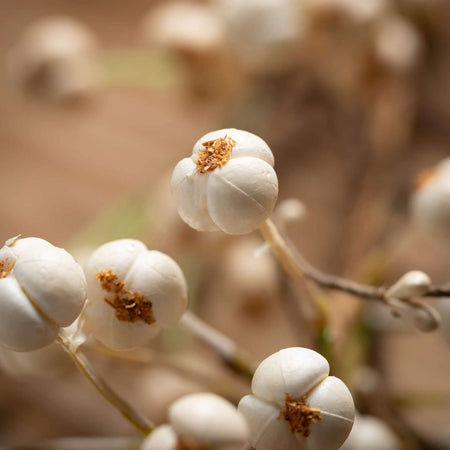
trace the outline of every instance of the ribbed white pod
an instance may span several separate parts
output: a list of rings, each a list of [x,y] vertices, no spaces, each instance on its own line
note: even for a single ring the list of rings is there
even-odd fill
[[[208,231],[221,230],[229,234],[245,234],[258,228],[272,212],[278,195],[278,181],[273,167],[274,159],[271,150],[261,138],[249,132],[235,129],[222,129],[207,134],[198,140],[194,146],[192,157],[182,159],[174,169],[171,182],[172,192],[175,198],[180,216],[190,226],[200,231]],[[203,173],[199,171],[197,161],[200,154],[205,148],[204,144],[219,139],[230,139],[234,142],[229,159],[224,165]]]
[[[183,396],[172,404],[169,410],[169,419],[170,425],[164,425],[159,427],[146,438],[139,450],[177,450],[179,442],[185,440],[197,445],[215,449],[225,449],[239,445],[243,445],[248,437],[248,427],[244,418],[230,402],[213,393],[196,393]]]
[[[161,329],[175,325],[181,317],[187,306],[187,286],[183,273],[175,261],[168,256],[158,251],[151,251],[140,241],[129,239],[122,239],[105,244],[98,248],[91,256],[86,265],[85,270],[88,286],[88,303],[85,313],[85,319],[86,329],[94,334],[94,336],[106,346],[117,349],[130,349],[144,344],[156,335]],[[129,321],[117,318],[117,311],[107,300],[112,302],[116,294],[104,289],[97,276],[104,271],[114,274],[118,282],[124,283],[124,289],[132,293],[136,293],[144,297],[146,301],[151,302],[151,308],[154,319],[153,323],[147,323],[143,320]]]
[[[97,84],[99,76],[97,64],[94,57],[99,47],[98,41],[91,31],[82,23],[68,16],[55,15],[39,19],[32,23],[25,29],[20,38],[11,49],[8,55],[6,68],[11,80],[28,92],[43,95],[55,100],[60,100],[84,94],[89,91]]]
[[[367,415],[365,416],[357,414],[355,417],[354,425],[350,434],[341,449],[342,450],[358,450],[362,449],[367,450],[400,450],[402,447],[400,441],[391,429],[381,420],[376,417]]]
[[[56,337],[60,327],[69,326],[79,315],[86,299],[86,279],[81,268],[71,255],[61,248],[56,247],[44,240],[38,238],[10,239],[0,251],[1,276],[0,281],[0,343],[13,350],[20,351],[30,351],[49,345]]]
[[[329,370],[328,362],[318,353],[306,348],[295,347],[282,350],[268,357],[260,364],[255,373],[252,384],[253,395],[248,395],[241,399],[238,408],[247,420],[250,430],[250,444],[257,450],[328,450],[338,449],[346,439],[352,427],[354,414],[354,404],[350,393],[344,383],[336,377],[328,376]],[[302,401],[310,407],[320,411],[320,420],[310,425],[308,436],[291,430],[289,423],[280,416],[288,396],[290,400]]]

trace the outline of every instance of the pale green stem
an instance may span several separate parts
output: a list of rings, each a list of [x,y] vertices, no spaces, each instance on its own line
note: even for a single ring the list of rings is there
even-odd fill
[[[68,339],[61,334],[57,336],[57,341],[69,355],[75,363],[78,368],[89,380],[105,399],[109,401],[115,408],[119,410],[124,417],[138,430],[145,435],[152,431],[155,427],[153,423],[139,414],[136,410],[107,385],[105,381],[97,374],[89,362],[81,352],[75,351],[72,348]]]
[[[256,362],[252,360],[246,351],[242,349],[230,338],[202,320],[191,311],[186,311],[182,317],[180,323],[201,340],[214,349],[225,362],[234,370],[251,378],[257,366]]]

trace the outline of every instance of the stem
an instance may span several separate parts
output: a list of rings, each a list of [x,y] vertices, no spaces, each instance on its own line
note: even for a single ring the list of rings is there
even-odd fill
[[[69,355],[75,363],[80,371],[84,374],[104,398],[120,411],[123,416],[137,429],[142,433],[146,435],[154,429],[155,425],[148,420],[137,413],[133,407],[124,400],[113,390],[105,382],[95,371],[89,362],[82,353],[72,350],[69,340],[60,334],[57,338],[57,341]]]
[[[324,273],[313,266],[303,257],[287,239],[283,237],[273,222],[268,218],[260,228],[260,232],[283,268],[293,279],[297,280],[306,278],[312,281],[319,286],[331,290],[336,290],[350,294],[357,297],[383,301],[385,301],[387,288],[383,286],[372,286],[363,284],[337,276]],[[424,297],[450,297],[450,287],[446,286],[439,287],[433,286],[421,296]]]
[[[260,228],[261,234],[282,266],[293,279],[300,280],[306,278],[312,281],[320,287],[335,290],[343,291],[355,296],[374,299],[383,300],[386,289],[383,287],[375,287],[362,284],[336,276],[323,273],[314,267],[297,251],[288,243],[287,239],[283,238],[276,226],[270,219],[267,219]]]
[[[186,311],[182,317],[180,323],[196,336],[208,345],[213,348],[226,363],[230,367],[237,372],[246,376],[252,378],[258,364],[251,359],[246,351],[242,349],[230,338],[206,323],[191,311]]]

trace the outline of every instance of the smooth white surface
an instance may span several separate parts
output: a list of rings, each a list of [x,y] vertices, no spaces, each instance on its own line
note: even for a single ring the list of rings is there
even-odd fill
[[[390,287],[386,293],[386,297],[392,297],[400,299],[408,299],[421,296],[427,292],[431,285],[431,280],[427,274],[418,270],[410,271],[403,275],[394,285]]]
[[[373,416],[366,416],[357,414],[355,418],[353,429],[340,450],[399,450],[402,448],[398,438],[388,426],[381,420]]]
[[[172,258],[158,251],[149,251],[142,242],[130,239],[122,239],[107,243],[98,248],[91,256],[86,265],[85,271],[88,283],[88,304],[84,314],[86,331],[91,333],[106,346],[119,350],[129,349],[142,346],[158,334],[161,328],[172,326],[178,322],[187,307],[187,285],[183,274],[179,266]],[[152,309],[155,322],[149,325],[143,321],[129,322],[117,319],[115,310],[105,299],[113,300],[115,294],[103,290],[100,283],[95,277],[102,270],[106,271],[110,270],[117,275],[118,280],[125,283],[125,289],[142,294],[146,299],[152,302]]]
[[[280,406],[284,405],[286,393],[293,398],[300,398],[305,395],[315,386],[327,376],[329,372],[329,365],[326,359],[318,353],[310,349],[299,347],[294,347],[283,349],[263,360],[256,370],[252,382],[252,392],[257,396],[268,401],[276,403]]]
[[[170,425],[162,425],[158,427],[146,437],[139,448],[139,450],[176,450],[178,441],[177,436]]]
[[[25,295],[16,279],[11,275],[0,280],[0,343],[6,347],[16,351],[29,351],[37,349],[51,343],[56,337],[58,330],[54,327],[40,315],[36,309]]]
[[[197,393],[187,395],[181,398],[172,404],[169,411],[170,422],[177,434],[181,436],[188,436],[193,438],[200,443],[209,444],[215,446],[225,445],[233,443],[244,443],[248,434],[248,428],[244,418],[231,403],[215,394],[209,393]]]
[[[353,399],[348,389],[340,379],[329,375],[329,364],[319,353],[306,348],[294,347],[279,351],[265,359],[258,367],[253,378],[252,387],[253,395],[248,395],[241,399],[238,408],[244,415],[250,428],[250,443],[257,450],[338,450],[350,432],[353,423],[354,411]],[[305,437],[298,433],[292,433],[287,421],[279,418],[285,405],[286,393],[294,400],[304,399],[311,407],[320,409],[321,421],[310,425],[310,435]]]
[[[272,152],[265,142],[257,136],[243,130],[229,129],[212,131],[200,138],[194,146],[192,157],[181,160],[176,166],[172,175],[171,184],[172,193],[176,201],[179,214],[186,223],[199,231],[211,231],[220,230],[229,234],[245,234],[259,228],[272,212],[278,196],[278,182],[276,174],[273,169],[274,159]],[[224,165],[206,173],[198,172],[195,162],[200,151],[204,149],[202,143],[221,138],[230,138],[235,141],[230,158]]]
[[[28,351],[37,349],[51,343],[55,339],[59,328],[70,325],[79,315],[86,299],[87,286],[85,277],[81,268],[71,255],[63,249],[56,247],[44,240],[37,238],[22,238],[8,241],[0,251],[0,259],[9,271],[4,278],[0,279],[1,302],[0,307],[0,342],[11,349],[19,351]]]

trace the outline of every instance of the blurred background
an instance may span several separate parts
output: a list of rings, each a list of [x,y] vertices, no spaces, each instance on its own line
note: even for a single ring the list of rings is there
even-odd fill
[[[137,238],[177,259],[189,281],[191,307],[204,319],[231,336],[259,360],[287,346],[300,345],[326,352],[334,371],[349,384],[360,412],[382,418],[398,437],[400,448],[450,448],[450,337],[445,334],[450,315],[441,305],[449,300],[435,300],[442,312],[443,329],[426,335],[391,318],[387,310],[343,294],[323,293],[331,311],[326,330],[327,346],[308,328],[303,307],[309,292],[289,282],[269,255],[253,257],[262,240],[258,235],[234,237],[193,231],[179,219],[169,190],[170,173],[179,159],[189,155],[195,141],[211,130],[229,127],[245,129],[262,137],[273,150],[280,185],[278,219],[283,222],[282,206],[296,217],[285,226],[293,242],[316,267],[366,283],[391,284],[409,269],[424,269],[437,285],[448,281],[450,238],[418,224],[410,203],[422,185],[420,174],[450,155],[449,139],[450,105],[450,3],[445,0],[217,0],[204,1],[20,0],[14,2],[0,1],[0,125],[1,183],[0,230],[4,240],[17,235],[41,237],[70,250],[81,263],[96,246],[115,238]],[[0,377],[0,444],[8,448],[36,448],[39,442],[63,436],[130,436],[135,432],[87,383],[61,354],[49,352],[30,360],[5,352]],[[235,401],[248,391],[250,385],[224,366],[211,352],[179,329],[164,333],[151,347],[124,355],[112,354],[101,348],[88,349],[99,370],[117,390],[158,423],[164,421],[167,403],[188,391],[212,389]],[[284,200],[298,198],[307,212],[296,216],[298,204],[284,204]]]

